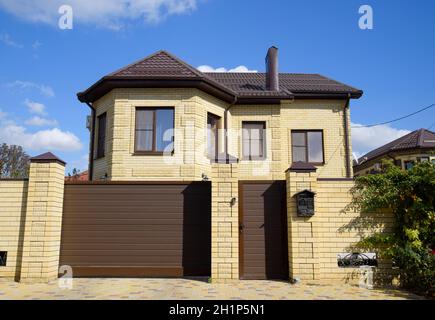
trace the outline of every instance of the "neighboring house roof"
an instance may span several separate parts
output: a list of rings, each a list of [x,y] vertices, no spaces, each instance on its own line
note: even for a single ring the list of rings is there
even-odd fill
[[[89,179],[88,171],[85,171],[78,174],[70,176],[66,176],[65,179],[65,181],[88,181]]]
[[[362,95],[362,91],[338,82],[316,74],[299,74],[279,73],[280,91],[265,90],[265,73],[203,73],[168,52],[162,50],[105,76],[83,92],[78,93],[78,97],[81,102],[94,102],[114,88],[166,87],[195,87],[229,102],[250,103],[256,103],[260,100],[269,103],[273,101],[277,102],[281,99],[290,99],[296,96],[305,97],[321,97],[358,98]]]
[[[420,129],[412,132],[391,142],[384,145],[366,154],[358,159],[358,165],[354,166],[356,167],[368,161],[373,160],[380,157],[385,155],[391,152],[395,152],[408,150],[423,149],[430,149],[435,148],[435,133],[426,129]]]

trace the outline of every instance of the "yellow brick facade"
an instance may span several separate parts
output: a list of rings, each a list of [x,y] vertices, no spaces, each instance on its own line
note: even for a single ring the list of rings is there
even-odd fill
[[[27,197],[28,184],[28,180],[0,180],[0,251],[7,251],[7,265],[3,267],[0,267],[0,277],[17,278],[19,277],[19,272],[21,268],[22,250]]]
[[[57,161],[47,162],[35,162],[31,161],[28,180],[16,181],[0,180],[0,251],[8,251],[7,263],[5,267],[0,267],[0,277],[14,278],[21,281],[30,282],[45,282],[58,278],[59,257],[64,190],[64,179],[65,171],[64,164]]]
[[[337,255],[341,253],[353,252],[351,247],[364,236],[374,232],[392,232],[393,222],[393,214],[386,213],[368,214],[364,215],[346,208],[351,201],[350,189],[354,186],[354,181],[317,180],[318,173],[314,172],[304,173],[286,171],[287,194],[287,218],[288,228],[290,277],[305,280],[354,281],[359,277],[359,268],[343,268],[338,266]],[[298,217],[296,205],[295,194],[306,189],[315,192],[315,215],[311,217]],[[386,280],[387,269],[391,267],[388,262],[380,260],[377,270],[377,279]]]
[[[206,154],[207,138],[206,140],[207,112],[217,115],[223,120],[225,109],[229,107],[228,118],[229,153],[240,159],[239,168],[239,178],[245,180],[253,179],[260,180],[285,180],[284,172],[292,162],[291,145],[291,130],[302,129],[310,129],[323,130],[325,164],[318,167],[319,177],[337,178],[346,176],[343,110],[346,102],[342,100],[307,100],[285,101],[277,105],[236,105],[232,106],[197,89],[115,89],[94,103],[97,117],[105,112],[107,113],[106,146],[105,157],[94,160],[93,180],[99,180],[107,174],[108,180],[201,180],[202,174],[211,175],[211,164]],[[166,157],[134,154],[135,124],[135,111],[136,107],[174,107],[175,128],[174,133],[174,154]],[[267,151],[266,159],[261,161],[247,161],[242,159],[241,130],[243,121],[266,121]],[[224,137],[220,132],[220,151],[223,151]],[[97,135],[95,135],[94,159],[97,143]]]

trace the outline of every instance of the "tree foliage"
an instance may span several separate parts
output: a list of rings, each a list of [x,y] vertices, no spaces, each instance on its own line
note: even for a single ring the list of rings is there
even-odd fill
[[[4,142],[0,147],[0,178],[23,178],[28,177],[28,173],[30,162],[30,157],[26,153],[21,146],[13,145],[8,145]]]
[[[377,233],[365,238],[359,243],[359,247],[375,249],[383,256],[389,258],[399,270],[401,284],[405,287],[428,291],[434,289],[435,275],[435,256],[433,252],[435,245],[435,164],[428,162],[419,163],[410,170],[406,171],[395,166],[390,162],[385,162],[383,173],[358,177],[352,192],[353,196],[352,207],[365,213],[375,212],[374,213],[390,210],[395,215],[394,230],[392,234]]]

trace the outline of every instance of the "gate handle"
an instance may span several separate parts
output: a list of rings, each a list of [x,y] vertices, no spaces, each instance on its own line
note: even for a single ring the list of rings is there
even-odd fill
[[[239,231],[242,232],[243,232],[243,230],[245,226],[242,222],[239,226]]]

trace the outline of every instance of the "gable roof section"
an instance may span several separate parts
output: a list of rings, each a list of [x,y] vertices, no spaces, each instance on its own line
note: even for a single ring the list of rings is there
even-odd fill
[[[280,87],[278,91],[265,90],[265,73],[203,73],[168,52],[162,50],[120,69],[105,76],[83,92],[78,93],[78,97],[81,102],[94,102],[114,88],[134,88],[157,87],[163,88],[174,87],[180,87],[184,88],[191,87],[198,88],[225,101],[235,103],[278,103],[283,99],[290,99],[296,96],[303,97],[358,98],[362,95],[362,91],[316,74],[295,74],[283,73],[279,74]]]
[[[371,151],[358,159],[358,163],[361,164],[374,159],[382,156],[390,152],[409,150],[418,149],[428,149],[435,148],[435,133],[431,131],[424,129],[420,129],[412,132],[391,142],[384,145],[376,149]]]
[[[201,77],[203,74],[191,66],[165,51],[161,50],[140,60],[109,74],[109,76],[116,77],[168,77]]]

